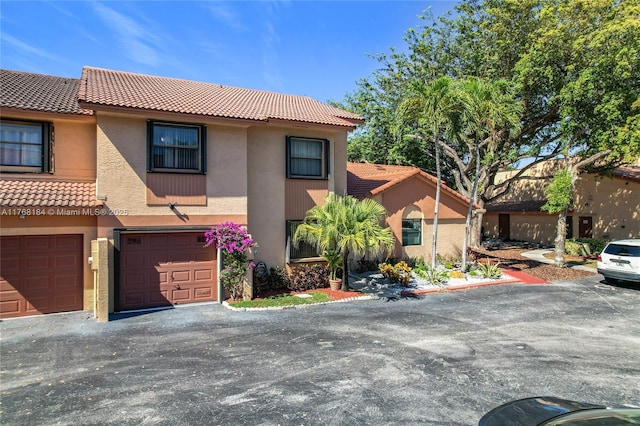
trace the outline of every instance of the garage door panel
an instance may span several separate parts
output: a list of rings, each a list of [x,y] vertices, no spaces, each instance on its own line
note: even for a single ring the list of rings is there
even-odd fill
[[[75,294],[71,294],[67,295],[59,295],[55,297],[55,305],[61,307],[65,307],[70,308],[76,305],[79,301]]]
[[[17,252],[20,246],[20,238],[16,236],[12,236],[14,237],[3,237],[2,240],[2,248],[8,252]],[[3,258],[4,260],[4,255]]]
[[[20,299],[18,294],[13,299],[9,294],[5,297],[7,298],[0,301],[0,311],[8,317],[14,315],[20,314]]]
[[[188,282],[192,281],[191,275],[191,271],[186,270],[178,270],[180,271],[175,271],[171,272],[172,282],[177,283],[181,283]]]
[[[194,280],[197,281],[208,281],[212,280],[213,276],[213,272],[212,269],[199,269],[194,271]]]
[[[194,240],[191,235],[187,235],[181,234],[179,235],[174,235],[172,239],[172,243],[175,247],[179,247],[183,248],[192,246]]]
[[[211,297],[212,297],[212,292],[210,287],[204,287],[202,288],[196,288],[195,291],[194,297],[199,300],[203,299],[207,299]]]
[[[172,298],[171,296],[172,301],[176,304],[181,303],[186,303],[190,301],[192,299],[191,292],[189,289],[177,289],[172,291]]]
[[[52,241],[53,237],[49,236],[26,236],[22,244],[25,249],[33,251],[45,251],[51,249],[54,245],[54,241]]]
[[[3,245],[3,250],[0,254],[2,257],[0,263],[0,270],[5,274],[14,273],[20,270],[19,260],[19,256],[11,256],[7,254],[7,250]]]
[[[77,268],[79,259],[75,256],[69,255],[56,255],[54,258],[54,267],[58,269],[66,268],[73,269]]]
[[[0,283],[0,317],[9,317],[71,311],[83,309],[83,292],[82,235],[66,235],[60,236],[45,235],[41,236],[13,236],[0,238],[0,256],[1,260]]]
[[[38,297],[29,297],[26,301],[26,306],[25,310],[28,315],[35,315],[39,313],[43,314],[48,313],[53,313],[54,309],[50,302],[50,297],[44,296]]]
[[[0,292],[2,292],[3,297],[6,293],[7,296],[13,292],[17,293],[14,288],[12,284],[7,281],[3,279],[1,280],[0,281]]]
[[[216,250],[212,247],[208,247],[208,251],[197,251],[194,255],[194,260],[198,262],[213,262],[214,258],[214,250]]]
[[[76,282],[77,276],[69,274],[65,275],[60,274],[55,276],[54,284],[56,288],[62,291],[68,291],[71,289],[74,291],[80,283]]]
[[[39,276],[32,276],[27,278],[23,280],[24,284],[19,281],[18,282],[20,290],[26,295],[34,295],[43,291],[47,291],[50,286],[50,279],[49,275],[41,275]]]
[[[129,288],[137,283],[139,285],[143,285],[146,281],[144,272],[129,272],[122,276],[121,280],[124,287]]]
[[[126,292],[123,296],[125,303],[133,308],[138,307],[144,307],[145,303],[144,297],[144,293],[140,292]]]
[[[57,236],[54,236],[54,244],[57,249],[74,249],[77,245],[76,236],[72,235],[61,235]]]
[[[160,290],[162,291],[148,293],[148,299],[152,306],[162,306],[170,304],[168,296],[169,291],[167,290]]]
[[[169,237],[165,234],[148,234],[142,238],[145,242],[144,245],[149,249],[161,249],[166,248],[169,244]]]
[[[53,267],[54,263],[49,255],[43,255],[37,256],[33,255],[29,255],[29,257],[22,259],[22,263],[25,269],[29,271],[42,270],[48,270]]]
[[[135,309],[123,296],[133,289],[144,293],[146,307],[150,307],[169,304],[180,304],[217,299],[217,292],[215,251],[212,247],[204,248],[204,238],[201,232],[186,232],[161,234],[156,233],[142,234],[121,234],[120,258],[121,257],[119,310]],[[140,276],[133,276],[134,271],[138,273],[145,271],[144,281]],[[144,256],[139,255],[139,247],[145,247]],[[133,240],[137,244],[127,244]]]

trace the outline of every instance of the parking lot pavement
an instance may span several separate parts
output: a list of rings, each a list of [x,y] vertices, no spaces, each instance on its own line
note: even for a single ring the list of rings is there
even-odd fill
[[[609,405],[640,405],[640,290],[606,285],[596,276],[577,282],[558,282],[551,285],[526,285],[512,284],[394,300],[369,300],[276,311],[232,312],[215,303],[120,317],[108,323],[96,323],[88,312],[1,321],[0,388],[2,425],[159,424],[184,425],[217,424],[303,425],[401,424],[474,425],[485,412],[506,401],[535,395],[549,395]]]

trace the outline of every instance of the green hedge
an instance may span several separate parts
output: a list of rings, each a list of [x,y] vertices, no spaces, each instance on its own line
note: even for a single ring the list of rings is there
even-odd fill
[[[591,238],[572,238],[565,241],[565,252],[570,255],[575,256],[597,255],[601,253],[607,243],[603,240]],[[584,244],[588,244],[588,252],[584,245]]]

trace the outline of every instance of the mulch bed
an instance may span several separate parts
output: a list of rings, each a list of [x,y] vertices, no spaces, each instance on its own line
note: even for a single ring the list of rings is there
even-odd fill
[[[516,271],[520,271],[535,277],[539,278],[541,283],[562,280],[569,280],[578,279],[594,275],[594,273],[567,267],[562,268],[549,264],[539,262],[525,257],[521,255],[522,252],[530,250],[535,247],[525,247],[517,246],[511,247],[503,245],[497,245],[489,247],[477,249],[473,251],[478,260],[486,261],[488,260],[492,263],[499,263],[500,267]],[[333,300],[340,300],[361,296],[364,294],[356,290],[345,292],[339,290],[335,291],[328,288],[321,288],[309,291],[321,291],[325,293]],[[291,291],[286,289],[282,289],[262,294],[254,299],[260,299],[275,295],[284,294],[306,293]]]
[[[594,275],[594,273],[567,267],[562,268],[549,264],[539,262],[522,256],[521,253],[528,250],[520,248],[492,249],[483,248],[474,250],[476,257],[480,260],[488,259],[499,262],[501,267],[508,268],[521,271],[546,281],[569,280],[578,279]]]

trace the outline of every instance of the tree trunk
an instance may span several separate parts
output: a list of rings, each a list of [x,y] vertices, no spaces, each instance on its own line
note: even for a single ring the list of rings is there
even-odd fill
[[[482,233],[483,213],[477,213],[473,218],[472,222],[470,240],[470,246],[473,248],[480,248],[482,241]],[[482,210],[484,208],[483,203],[478,203]]]
[[[478,142],[476,142],[475,149],[475,162],[476,160],[475,175],[471,194],[469,198],[469,202],[466,220],[465,223],[465,231],[462,250],[462,272],[466,271],[467,256],[468,242],[471,231],[471,220],[473,209],[474,199],[476,195],[478,185],[480,168],[480,163]]]
[[[349,291],[349,276],[348,263],[349,251],[345,249],[345,253],[343,255],[343,271],[342,284],[341,291],[345,291],[345,292]]]
[[[436,140],[435,147],[436,166],[437,178],[436,191],[434,211],[432,243],[432,253],[431,266],[435,268],[437,260],[437,249],[438,227],[439,210],[441,190],[441,174],[439,154],[439,148]]]
[[[555,241],[555,265],[561,267],[565,266],[564,258],[565,250],[566,230],[566,226],[567,210],[563,210],[562,212],[558,213],[557,228],[557,233]]]

